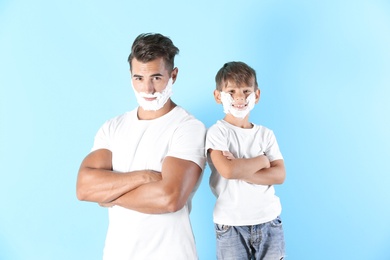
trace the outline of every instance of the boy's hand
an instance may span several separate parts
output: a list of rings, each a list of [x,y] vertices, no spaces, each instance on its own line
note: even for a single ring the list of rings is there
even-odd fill
[[[235,159],[234,155],[230,152],[228,151],[222,151],[223,156],[224,156],[229,160]]]
[[[260,166],[259,170],[266,168],[270,168],[270,162],[268,158],[265,154],[258,156],[258,159],[260,163],[261,167]],[[236,159],[232,153],[228,151],[222,151],[223,156],[224,156],[229,160],[231,160]]]
[[[270,162],[267,156],[265,155],[260,155],[262,156],[259,156],[260,161],[261,159],[261,165],[262,165],[264,166],[260,168],[262,169],[267,168],[270,168],[271,164],[270,166]]]

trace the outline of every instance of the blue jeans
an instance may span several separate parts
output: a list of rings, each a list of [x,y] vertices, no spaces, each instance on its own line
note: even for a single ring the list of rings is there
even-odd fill
[[[215,224],[215,228],[217,237],[217,259],[222,260],[279,260],[284,258],[285,250],[284,234],[280,217],[277,218],[269,222],[257,225],[249,226],[231,226]]]

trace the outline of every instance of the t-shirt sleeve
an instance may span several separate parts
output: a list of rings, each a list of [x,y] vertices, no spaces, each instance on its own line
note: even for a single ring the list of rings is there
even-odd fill
[[[108,121],[104,123],[98,131],[96,135],[95,135],[93,147],[92,147],[91,151],[94,151],[100,149],[106,149],[111,150],[110,143],[110,121]]]
[[[206,155],[209,149],[224,151],[229,151],[228,144],[226,140],[226,132],[225,134],[223,133],[221,128],[217,127],[217,125],[214,125],[208,129],[206,137],[205,151]]]
[[[180,125],[175,131],[173,136],[167,156],[169,156],[191,161],[197,164],[203,170],[205,166],[206,159],[204,154],[204,150],[206,130],[205,126],[200,121],[196,120],[189,120]]]
[[[273,131],[270,130],[268,133],[267,141],[268,140],[267,146],[265,152],[265,154],[271,162],[276,160],[283,159],[283,157],[280,150],[275,136]]]

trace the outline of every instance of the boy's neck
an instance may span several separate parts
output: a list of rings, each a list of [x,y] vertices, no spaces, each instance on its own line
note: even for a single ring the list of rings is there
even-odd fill
[[[249,129],[253,128],[253,124],[249,122],[249,114],[245,117],[244,118],[240,118],[234,117],[234,116],[230,114],[226,114],[224,118],[225,121],[235,126],[240,128]]]

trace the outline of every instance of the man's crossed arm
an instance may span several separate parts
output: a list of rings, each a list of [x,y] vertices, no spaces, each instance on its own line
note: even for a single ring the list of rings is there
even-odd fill
[[[112,171],[112,155],[111,151],[104,149],[99,149],[91,153],[85,158],[80,167],[77,183],[77,197],[81,200],[96,202],[103,206],[110,206],[117,205],[144,213],[155,214],[174,212],[181,209],[185,204],[201,174],[202,170],[198,165],[193,162],[172,157],[166,157],[164,160],[161,173],[149,170],[137,171],[122,173]]]

